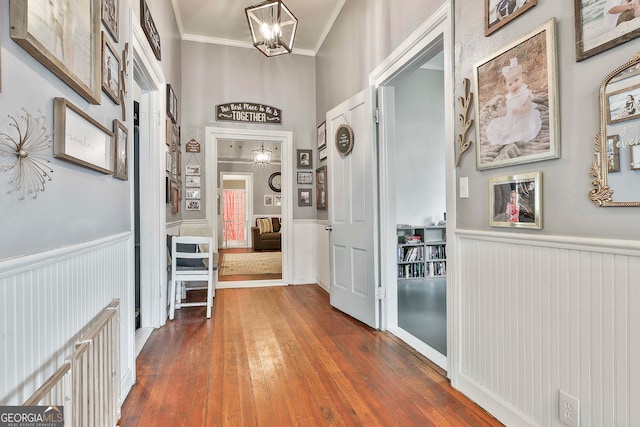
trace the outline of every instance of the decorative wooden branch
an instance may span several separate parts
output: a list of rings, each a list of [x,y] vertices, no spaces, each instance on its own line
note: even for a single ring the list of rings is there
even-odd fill
[[[458,167],[460,163],[462,154],[469,149],[472,144],[472,140],[467,140],[467,134],[474,122],[474,120],[469,118],[469,112],[473,97],[473,93],[470,92],[470,80],[464,77],[462,84],[464,93],[464,97],[458,97],[458,102],[462,110],[462,112],[458,115],[458,119],[462,127],[462,133],[458,134],[457,141],[457,148],[458,150],[456,162],[456,167]]]
[[[121,106],[122,116],[122,120],[126,122],[126,98],[128,94],[127,85],[128,74],[129,58],[129,43],[125,43],[125,47],[122,53],[122,68],[120,71],[120,91],[119,95]]]

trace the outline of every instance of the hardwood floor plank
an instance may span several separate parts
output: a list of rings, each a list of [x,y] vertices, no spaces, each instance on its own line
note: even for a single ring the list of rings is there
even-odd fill
[[[123,405],[121,426],[289,426],[501,426],[499,422],[451,387],[448,381],[434,365],[397,338],[387,333],[373,330],[330,306],[328,294],[316,285],[244,289],[221,289],[216,292],[212,318],[206,320],[203,307],[184,308],[176,312],[176,319],[153,333],[138,359],[138,380]]]

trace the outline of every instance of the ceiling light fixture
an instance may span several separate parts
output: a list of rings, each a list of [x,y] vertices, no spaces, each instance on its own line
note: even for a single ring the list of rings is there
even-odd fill
[[[251,33],[253,45],[266,56],[270,57],[284,54],[291,53],[297,26],[298,20],[281,0],[268,0],[250,7],[244,8],[247,18]]]
[[[272,151],[264,148],[264,143],[262,143],[260,149],[253,149],[253,159],[255,164],[261,165],[265,165],[270,164],[271,160]]]

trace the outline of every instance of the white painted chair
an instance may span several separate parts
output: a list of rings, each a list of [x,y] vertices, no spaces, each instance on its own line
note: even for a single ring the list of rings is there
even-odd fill
[[[169,318],[174,320],[175,310],[183,307],[196,306],[207,306],[206,317],[210,319],[215,288],[215,278],[217,278],[217,267],[213,252],[213,241],[211,237],[195,236],[173,236],[171,240],[171,273],[169,297],[170,303]],[[207,289],[206,301],[190,302],[182,302],[183,297],[187,297],[185,292],[199,289]],[[206,282],[206,286],[200,285],[187,286],[187,282]]]

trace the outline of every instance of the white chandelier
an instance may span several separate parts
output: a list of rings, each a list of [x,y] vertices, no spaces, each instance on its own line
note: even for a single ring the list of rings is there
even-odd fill
[[[281,0],[268,0],[245,9],[245,11],[251,33],[253,45],[267,57],[275,56],[290,53],[292,49],[298,21],[292,13]]]
[[[253,149],[253,159],[255,164],[264,165],[270,164],[271,160],[272,151],[264,148],[264,143],[262,143],[260,149]]]

